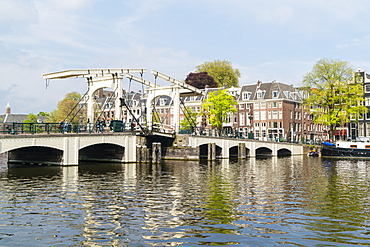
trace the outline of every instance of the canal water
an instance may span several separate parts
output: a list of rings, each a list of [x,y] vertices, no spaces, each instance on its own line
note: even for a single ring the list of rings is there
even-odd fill
[[[12,167],[0,170],[0,246],[269,246],[370,246],[370,161],[326,160],[310,157],[291,157],[258,160],[254,159],[232,162],[227,160],[210,163],[170,161],[160,164],[82,164],[77,167],[30,166],[26,167]]]

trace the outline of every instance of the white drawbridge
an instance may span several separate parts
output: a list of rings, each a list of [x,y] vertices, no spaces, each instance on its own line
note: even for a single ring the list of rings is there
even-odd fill
[[[86,78],[88,89],[84,100],[87,104],[87,118],[90,123],[94,123],[94,111],[93,96],[96,91],[101,88],[109,88],[115,91],[115,120],[121,120],[122,114],[120,107],[120,99],[123,95],[122,84],[122,79],[126,77],[131,80],[133,80],[147,86],[146,90],[147,104],[146,102],[147,114],[147,127],[148,131],[152,131],[152,113],[154,105],[153,101],[157,95],[167,95],[171,97],[173,101],[173,129],[177,134],[179,130],[180,114],[180,97],[199,95],[205,95],[204,91],[177,80],[171,77],[151,69],[151,72],[157,80],[157,77],[172,83],[172,85],[164,86],[160,86],[156,83],[151,82],[135,76],[130,73],[140,73],[141,75],[146,72],[146,69],[83,69],[81,70],[69,70],[44,74],[43,78],[48,80],[53,79]]]

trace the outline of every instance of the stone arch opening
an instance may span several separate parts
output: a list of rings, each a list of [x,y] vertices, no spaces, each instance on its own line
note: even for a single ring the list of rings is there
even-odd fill
[[[234,147],[230,147],[229,150],[229,156],[231,159],[238,158],[239,156],[239,150],[238,146],[232,146]]]
[[[106,143],[99,143],[101,144],[97,144],[85,147],[79,150],[79,161],[84,161],[105,162],[124,162],[125,158],[125,147],[119,146],[121,145]]]
[[[272,157],[272,150],[266,147],[261,147],[256,149],[256,158],[268,158]]]
[[[277,157],[289,157],[293,154],[292,153],[289,149],[283,148],[281,150],[280,148],[277,152]]]
[[[239,150],[239,146],[234,146],[229,148],[229,158],[231,159],[244,158],[248,158],[250,155],[250,149],[249,149],[246,147],[244,147],[244,150]],[[239,154],[239,152],[242,152],[242,154]],[[243,148],[242,146],[241,148]]]
[[[8,164],[21,164],[42,165],[61,165],[63,161],[63,151],[55,148],[40,146],[34,146],[30,147],[24,147],[8,151]]]
[[[211,144],[203,144],[199,146],[199,150],[200,159],[208,159],[208,158],[212,159],[213,158],[208,156],[212,156],[217,159],[218,158],[222,158],[222,148],[220,146],[214,145],[214,143],[213,142],[214,152],[213,150],[214,154],[212,155],[213,154],[209,154],[211,147],[209,146],[213,144]]]
[[[222,158],[222,148],[221,147],[216,145],[216,158]]]

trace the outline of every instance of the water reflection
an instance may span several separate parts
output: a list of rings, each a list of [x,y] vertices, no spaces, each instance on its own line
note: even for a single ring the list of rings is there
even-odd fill
[[[295,246],[333,245],[337,246],[351,244],[367,245],[370,241],[369,224],[369,161],[339,161],[300,156],[287,158],[255,159],[205,163],[172,161],[159,164],[95,164],[89,163],[74,167],[33,167],[9,168],[7,172],[0,173],[1,202],[0,221],[0,245],[46,245],[129,246],[178,246],[215,245],[248,246],[272,246],[281,244]]]

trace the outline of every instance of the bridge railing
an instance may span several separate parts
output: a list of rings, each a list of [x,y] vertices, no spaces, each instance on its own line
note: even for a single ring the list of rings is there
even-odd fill
[[[202,129],[193,127],[186,127],[182,129],[181,129],[179,133],[182,134],[188,134],[194,136],[218,137],[225,138],[247,139],[250,140],[258,140],[262,141],[279,142],[293,143],[302,144],[312,144],[305,141],[291,141],[288,139],[279,138],[267,137],[259,138],[255,138],[253,133],[246,133],[234,130],[228,129],[219,130],[215,129]],[[321,144],[319,143],[312,143],[313,144]]]

